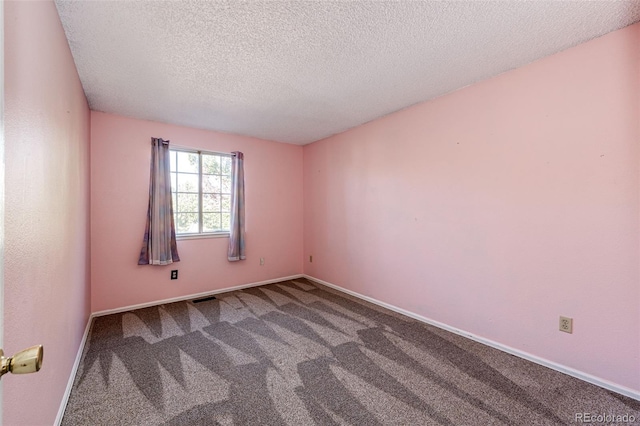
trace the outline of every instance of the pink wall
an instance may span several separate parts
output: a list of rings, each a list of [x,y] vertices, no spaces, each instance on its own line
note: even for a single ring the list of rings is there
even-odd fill
[[[54,3],[50,1],[42,2],[4,2],[5,24],[5,179],[5,251],[4,350],[9,354],[35,344],[44,344],[44,363],[40,373],[23,376],[7,376],[3,378],[3,425],[50,425],[54,423],[88,319],[90,305],[89,266],[89,110]]]
[[[640,23],[461,90],[304,147],[304,235],[305,273],[429,318],[635,390],[640,390],[639,167]],[[574,335],[558,331],[558,315],[574,317]]]
[[[91,125],[92,261],[92,308],[94,312],[187,295],[288,276],[302,273],[302,147],[232,135],[116,116],[98,112],[91,112]],[[242,151],[245,155],[246,226],[247,260],[233,263],[226,261],[228,238],[180,240],[177,247],[182,261],[166,266],[138,266],[137,262],[142,242],[147,210],[150,155],[150,140],[152,136],[171,140],[171,144],[221,152]],[[179,280],[170,280],[171,269],[179,269]],[[259,257],[265,257],[265,266],[259,266]]]

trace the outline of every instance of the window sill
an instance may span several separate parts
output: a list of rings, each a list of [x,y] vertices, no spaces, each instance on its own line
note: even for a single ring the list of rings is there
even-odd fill
[[[230,232],[219,232],[217,233],[212,233],[192,234],[188,234],[176,235],[176,240],[180,241],[181,240],[203,239],[214,238],[229,238]]]

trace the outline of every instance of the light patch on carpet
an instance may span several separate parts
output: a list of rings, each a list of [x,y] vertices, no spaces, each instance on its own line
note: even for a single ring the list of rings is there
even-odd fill
[[[523,373],[521,369],[511,369],[507,368],[500,370],[501,374],[508,378],[519,386],[528,389],[542,390],[543,388],[541,382],[535,379],[535,376]]]
[[[220,415],[216,415],[214,419],[212,419],[216,422],[214,424],[222,426],[234,426],[233,416],[230,414],[218,414]]]
[[[81,365],[78,371],[78,376],[83,378],[82,382],[79,383],[76,391],[81,393],[86,392],[87,398],[88,399],[87,404],[90,405],[96,401],[93,400],[99,401],[100,397],[93,392],[87,392],[87,389],[107,389],[110,383],[106,383],[102,371],[101,363],[97,361],[92,364],[90,368],[85,373],[83,366]],[[113,359],[116,355],[110,354],[112,358],[112,368],[113,366]],[[110,379],[107,376],[107,381]]]
[[[160,318],[162,326],[162,333],[161,340],[176,336],[183,336],[185,333],[176,321],[171,314],[168,313],[164,306],[160,306],[159,309]]]
[[[220,322],[229,322],[230,324],[234,324],[243,320],[247,318],[256,318],[256,316],[247,309],[238,298],[235,297],[231,298],[225,298],[224,300],[220,300]],[[234,303],[233,305],[227,302],[227,299],[231,299]],[[239,307],[233,307],[239,305]]]
[[[273,305],[254,295],[246,293],[238,292],[238,297],[246,304],[248,309],[255,315],[259,317],[274,311],[278,311],[277,307]]]
[[[298,363],[308,360],[309,358],[308,354],[304,352],[264,337],[255,334],[254,337],[260,346],[268,356],[279,373],[290,385],[293,388],[304,385],[298,373],[297,367]]]
[[[315,287],[306,283],[305,283],[295,280],[290,281],[292,282],[299,287],[304,290],[307,291],[315,289]]]
[[[386,337],[402,350],[425,367],[438,371],[441,377],[446,377],[447,380],[457,387],[467,390],[470,395],[480,400],[487,402],[498,411],[502,413],[509,413],[509,418],[513,419],[515,423],[522,424],[530,420],[532,414],[535,416],[539,424],[550,424],[550,422],[537,412],[531,413],[528,407],[527,407],[520,402],[499,391],[487,383],[477,379],[467,374],[456,365],[449,362],[443,361],[436,357],[430,356],[428,352],[421,349],[404,339],[392,333],[385,333]],[[521,417],[519,413],[526,413],[526,417]]]
[[[324,413],[330,417],[334,422],[341,426],[350,426],[353,425],[346,420],[342,418],[339,414],[334,412],[328,407],[324,404],[319,402],[319,406],[323,409]]]
[[[230,385],[225,379],[201,365],[199,362],[186,353],[180,350],[180,358],[182,365],[186,384],[185,389],[176,389],[178,393],[184,394],[184,398],[190,398],[194,399],[193,406],[212,402],[219,402],[228,399],[230,392]],[[184,410],[180,410],[175,413],[178,413]]]
[[[369,412],[375,415],[382,424],[389,425],[430,425],[439,426],[440,423],[429,417],[426,413],[419,411],[380,389],[364,381],[359,377],[336,365],[331,365],[330,368],[332,372],[352,395],[358,399]],[[380,401],[386,402],[380,405]]]
[[[477,410],[471,405],[462,399],[423,376],[418,374],[413,370],[406,368],[400,364],[366,348],[361,348],[362,352],[372,361],[381,368],[388,374],[392,376],[408,389],[413,390],[416,395],[420,395],[421,399],[452,420],[455,424],[462,425],[481,424],[485,425],[494,424],[504,424],[496,419],[481,411]]]
[[[291,350],[299,353],[306,359],[314,359],[323,356],[332,356],[332,352],[328,348],[317,343],[299,334],[290,331],[274,323],[269,323],[270,327],[286,342],[291,346]]]
[[[286,304],[295,302],[295,300],[286,296],[282,295],[282,294],[271,290],[267,288],[259,287],[260,291],[261,291],[278,307]]]
[[[320,297],[316,296],[311,293],[306,291],[302,291],[293,287],[288,286],[284,285],[278,285],[278,287],[291,295],[300,302],[304,304],[308,304],[316,302],[321,302],[322,300]]]
[[[211,325],[210,321],[195,307],[191,303],[187,303],[187,309],[191,324],[191,331],[200,330],[205,327]]]
[[[132,313],[126,313],[122,315],[122,329],[124,338],[133,337],[140,337],[150,344],[156,343],[164,339],[161,337],[157,337],[138,316]]]
[[[224,302],[236,309],[243,309],[245,308],[244,304],[240,301],[236,295],[222,294],[224,295],[219,295],[219,300]]]
[[[306,320],[302,320],[311,328],[322,338],[328,343],[332,346],[336,346],[345,343],[353,341],[354,339],[346,334],[336,331],[324,326],[315,323],[311,321]]]
[[[323,299],[321,303],[327,306],[333,310],[353,319],[355,321],[362,324],[367,328],[375,327],[379,325],[375,320],[363,316],[359,314],[329,300],[325,300]]]
[[[355,342],[362,343],[358,335],[358,331],[368,328],[367,326],[359,322],[342,317],[326,312],[316,309],[316,312],[320,313],[324,318],[326,320],[339,329],[345,334],[351,337]]]
[[[292,384],[290,383],[276,371],[270,368],[267,372],[266,380],[270,398],[276,410],[289,426],[310,425],[315,423],[309,414],[303,402],[298,397],[293,390]]]
[[[259,362],[254,357],[239,350],[214,337],[207,334],[208,333],[203,333],[204,337],[208,339],[215,342],[219,346],[222,348],[222,349],[231,360],[234,366],[244,365]]]
[[[382,334],[399,349],[414,360],[431,370],[443,370],[451,373],[455,372],[459,372],[455,365],[436,356],[434,356],[403,338],[393,332],[386,331]]]
[[[432,356],[426,351],[420,349],[404,339],[392,333],[385,333],[385,336],[394,343],[396,347],[400,349],[406,354],[423,366],[431,371],[437,371],[438,377],[445,379],[452,385],[465,390],[469,395],[483,401],[487,402],[498,411],[502,413],[509,412],[513,409],[513,405],[518,403],[506,397],[502,393],[485,383],[470,376],[451,363],[442,361],[436,357]],[[521,409],[527,411],[526,407]]]
[[[157,412],[151,403],[140,391],[120,359],[114,356],[108,387],[104,386],[89,386],[89,383],[97,383],[93,380],[82,382],[88,384],[84,389],[81,384],[74,392],[83,393],[83,402],[74,411],[65,413],[65,422],[72,424],[83,424],[83,421],[73,419],[92,419],[92,424],[97,425],[101,424],[106,425],[112,421],[111,414],[114,408],[125,414],[126,420],[121,425],[157,424],[162,422],[162,413]],[[101,375],[99,369],[91,368],[90,375]],[[98,379],[101,383],[103,379]]]

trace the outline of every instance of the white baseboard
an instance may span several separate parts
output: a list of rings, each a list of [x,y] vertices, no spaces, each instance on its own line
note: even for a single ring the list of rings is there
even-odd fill
[[[82,339],[80,343],[76,357],[70,375],[61,403],[60,407],[57,414],[54,425],[56,426],[60,426],[70,395],[76,376],[85,346],[93,319],[93,314],[91,314],[88,319]]]
[[[635,390],[572,368],[531,354],[491,340],[473,334],[437,321],[433,320],[375,299],[344,288],[317,278],[304,274],[304,277],[308,279],[374,304],[442,329],[470,339],[510,354],[552,369],[598,386],[640,401],[640,391]]]
[[[124,312],[154,306],[204,297],[217,294],[258,286],[290,280],[303,277],[303,273],[295,275],[251,283],[204,292],[155,301],[106,310],[94,312],[91,317],[97,317],[111,314]]]

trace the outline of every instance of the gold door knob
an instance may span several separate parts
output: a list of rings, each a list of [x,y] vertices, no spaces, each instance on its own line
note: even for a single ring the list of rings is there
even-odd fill
[[[39,371],[42,365],[43,359],[43,345],[37,345],[18,352],[12,357],[6,358],[1,348],[0,351],[0,377],[9,372],[16,374],[26,374]]]

